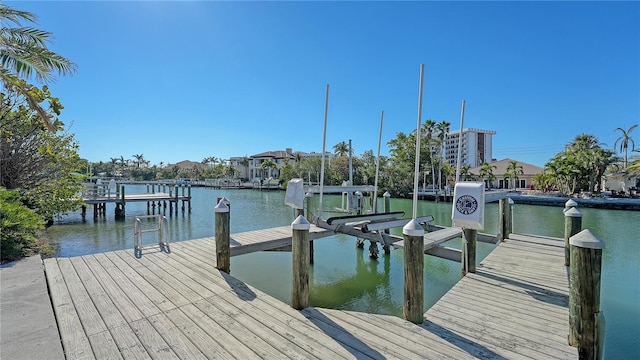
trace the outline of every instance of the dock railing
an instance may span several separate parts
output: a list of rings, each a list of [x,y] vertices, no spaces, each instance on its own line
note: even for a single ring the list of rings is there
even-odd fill
[[[82,197],[86,199],[96,199],[104,197],[111,198],[111,190],[108,183],[97,184],[95,183],[85,183],[82,193]]]

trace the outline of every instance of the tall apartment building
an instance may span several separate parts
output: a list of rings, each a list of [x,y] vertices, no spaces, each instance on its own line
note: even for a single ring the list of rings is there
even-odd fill
[[[468,164],[472,167],[476,167],[485,162],[490,163],[492,160],[492,136],[496,134],[496,131],[490,130],[485,130],[469,128],[465,128],[462,132],[462,141],[461,164]],[[444,152],[444,158],[449,164],[456,165],[458,146],[460,135],[460,129],[449,133],[445,139]]]

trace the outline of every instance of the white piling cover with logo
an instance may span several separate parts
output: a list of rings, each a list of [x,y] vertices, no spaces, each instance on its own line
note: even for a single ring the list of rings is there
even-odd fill
[[[459,182],[455,184],[452,212],[452,222],[454,226],[470,229],[481,230],[484,228],[484,207],[485,203],[484,192],[484,182]]]
[[[304,209],[304,198],[303,179],[296,178],[289,181],[287,187],[284,201],[286,205],[290,206],[296,209]]]

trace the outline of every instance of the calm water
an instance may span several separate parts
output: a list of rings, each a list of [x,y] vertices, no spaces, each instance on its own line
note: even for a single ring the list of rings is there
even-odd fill
[[[323,307],[402,316],[403,286],[403,252],[392,250],[390,255],[373,260],[368,257],[368,241],[364,250],[357,249],[353,237],[337,235],[314,242],[315,261],[310,274],[311,288],[310,298],[311,306]],[[606,317],[606,337],[605,358],[612,359],[636,357],[640,351],[640,212],[605,210],[582,208],[584,226],[606,242],[603,260],[601,307]],[[293,210],[284,204],[284,192],[262,192],[250,190],[220,190],[193,188],[192,213],[168,216],[172,242],[214,236],[214,221],[213,208],[218,197],[224,196],[231,201],[231,232],[240,232],[290,224],[293,219]],[[147,215],[147,203],[132,203],[127,205],[127,217],[125,222],[114,222],[113,205],[107,206],[107,216],[94,220],[90,208],[85,222],[78,212],[65,217],[46,231],[58,256],[68,257],[121,249],[133,249],[133,220],[135,215]],[[232,257],[230,274],[285,302],[290,301],[291,283],[291,254],[287,252],[265,252]],[[514,205],[514,232],[564,237],[564,219],[561,208],[524,205]],[[425,255],[425,311],[460,279],[460,264]],[[419,201],[418,215],[433,215],[437,224],[451,225],[451,204]],[[487,204],[485,211],[485,232],[496,234],[497,228],[498,204]],[[409,218],[413,207],[410,200],[392,199],[391,206],[393,211],[403,210]],[[323,208],[328,209],[341,206],[341,197],[325,195]],[[481,260],[493,249],[494,245],[478,243],[478,255]],[[128,194],[146,192],[143,186],[128,186],[126,190]],[[461,239],[454,239],[445,245],[460,248]],[[144,243],[154,242],[150,236]],[[402,235],[399,228],[395,234]]]

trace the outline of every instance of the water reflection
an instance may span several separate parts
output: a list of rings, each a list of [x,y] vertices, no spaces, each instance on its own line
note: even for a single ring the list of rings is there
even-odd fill
[[[310,299],[317,306],[339,307],[343,304],[364,304],[362,311],[377,313],[395,313],[401,304],[393,301],[391,281],[391,261],[390,256],[382,255],[378,260],[372,259],[368,256],[368,251],[352,246],[355,259],[353,272],[341,273],[337,278],[333,278],[328,282],[316,282],[312,275],[310,281]]]

